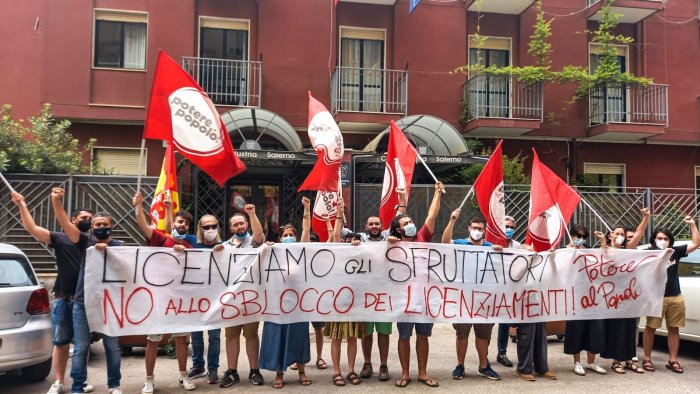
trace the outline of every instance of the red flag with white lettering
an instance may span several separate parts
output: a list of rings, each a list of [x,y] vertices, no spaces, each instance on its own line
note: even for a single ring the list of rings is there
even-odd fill
[[[389,139],[385,164],[385,170],[380,205],[380,211],[379,216],[382,222],[383,229],[389,228],[392,220],[396,215],[396,206],[399,200],[395,189],[400,186],[405,188],[406,194],[406,202],[408,202],[411,184],[416,158],[418,154],[416,150],[406,137],[401,129],[396,125],[394,121],[391,121],[390,126]]]
[[[171,141],[177,149],[177,151],[210,176],[222,187],[228,179],[244,171],[246,167],[235,154],[226,129],[213,103],[194,79],[163,51],[159,51],[144,130],[144,138]]]
[[[565,232],[571,217],[581,199],[578,193],[547,167],[541,163],[535,150],[533,148],[533,163],[532,167],[529,222],[527,232],[526,243],[531,244],[535,251],[545,251],[558,246]]]
[[[503,141],[501,140],[497,145],[473,186],[476,197],[481,211],[487,221],[487,225],[485,239],[491,243],[506,246],[505,227],[504,183],[503,178],[503,172],[502,151],[501,146]]]

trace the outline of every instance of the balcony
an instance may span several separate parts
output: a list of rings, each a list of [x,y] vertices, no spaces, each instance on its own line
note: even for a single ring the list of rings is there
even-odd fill
[[[539,128],[543,118],[543,82],[528,83],[519,81],[514,76],[499,76],[480,74],[470,78],[463,86],[463,100],[465,107],[465,132],[471,136],[486,137],[504,137],[521,135]]]
[[[519,15],[535,3],[535,0],[482,0],[480,8],[477,0],[467,0],[467,7],[468,11],[474,12],[491,13],[506,14]]]
[[[258,108],[261,106],[262,62],[258,61],[246,61],[190,57],[182,57],[182,68],[193,77],[216,105],[243,107],[254,107]]]
[[[620,20],[621,23],[637,23],[664,8],[664,0],[617,0],[611,8],[613,12],[623,15]],[[603,0],[587,0],[587,16],[589,20],[600,21],[600,9],[603,4]]]
[[[589,96],[589,127],[587,139],[609,141],[631,141],[643,139],[663,133],[668,124],[668,86],[661,84],[639,85],[616,83],[606,83],[595,88]]]

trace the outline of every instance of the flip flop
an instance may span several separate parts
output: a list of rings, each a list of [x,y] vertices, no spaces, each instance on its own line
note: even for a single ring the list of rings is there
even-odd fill
[[[426,386],[434,388],[439,387],[439,383],[431,378],[426,379],[418,378],[417,381],[426,385]]]
[[[396,379],[395,385],[396,387],[403,388],[407,387],[407,385],[411,383],[411,378],[403,379],[405,378],[401,378],[397,380]]]

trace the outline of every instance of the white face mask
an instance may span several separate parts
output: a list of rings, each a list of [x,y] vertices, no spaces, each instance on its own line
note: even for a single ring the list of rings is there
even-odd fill
[[[208,230],[203,230],[203,237],[207,242],[211,242],[215,241],[218,234],[217,230],[215,229],[210,229]]]
[[[470,238],[471,238],[476,241],[477,241],[481,240],[483,236],[483,232],[479,230],[470,230]]]
[[[663,250],[667,248],[669,244],[669,242],[665,240],[657,240],[659,239],[655,240],[656,247]]]
[[[621,235],[619,235],[615,237],[615,243],[618,245],[622,245],[625,239],[625,237]]]

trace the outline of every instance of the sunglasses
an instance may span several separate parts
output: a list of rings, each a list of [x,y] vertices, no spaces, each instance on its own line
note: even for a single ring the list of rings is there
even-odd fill
[[[506,225],[506,228],[509,229],[515,229],[515,226],[512,226]]]
[[[202,224],[201,229],[206,230],[217,229],[218,227],[219,226],[215,224],[213,225],[203,225]]]

